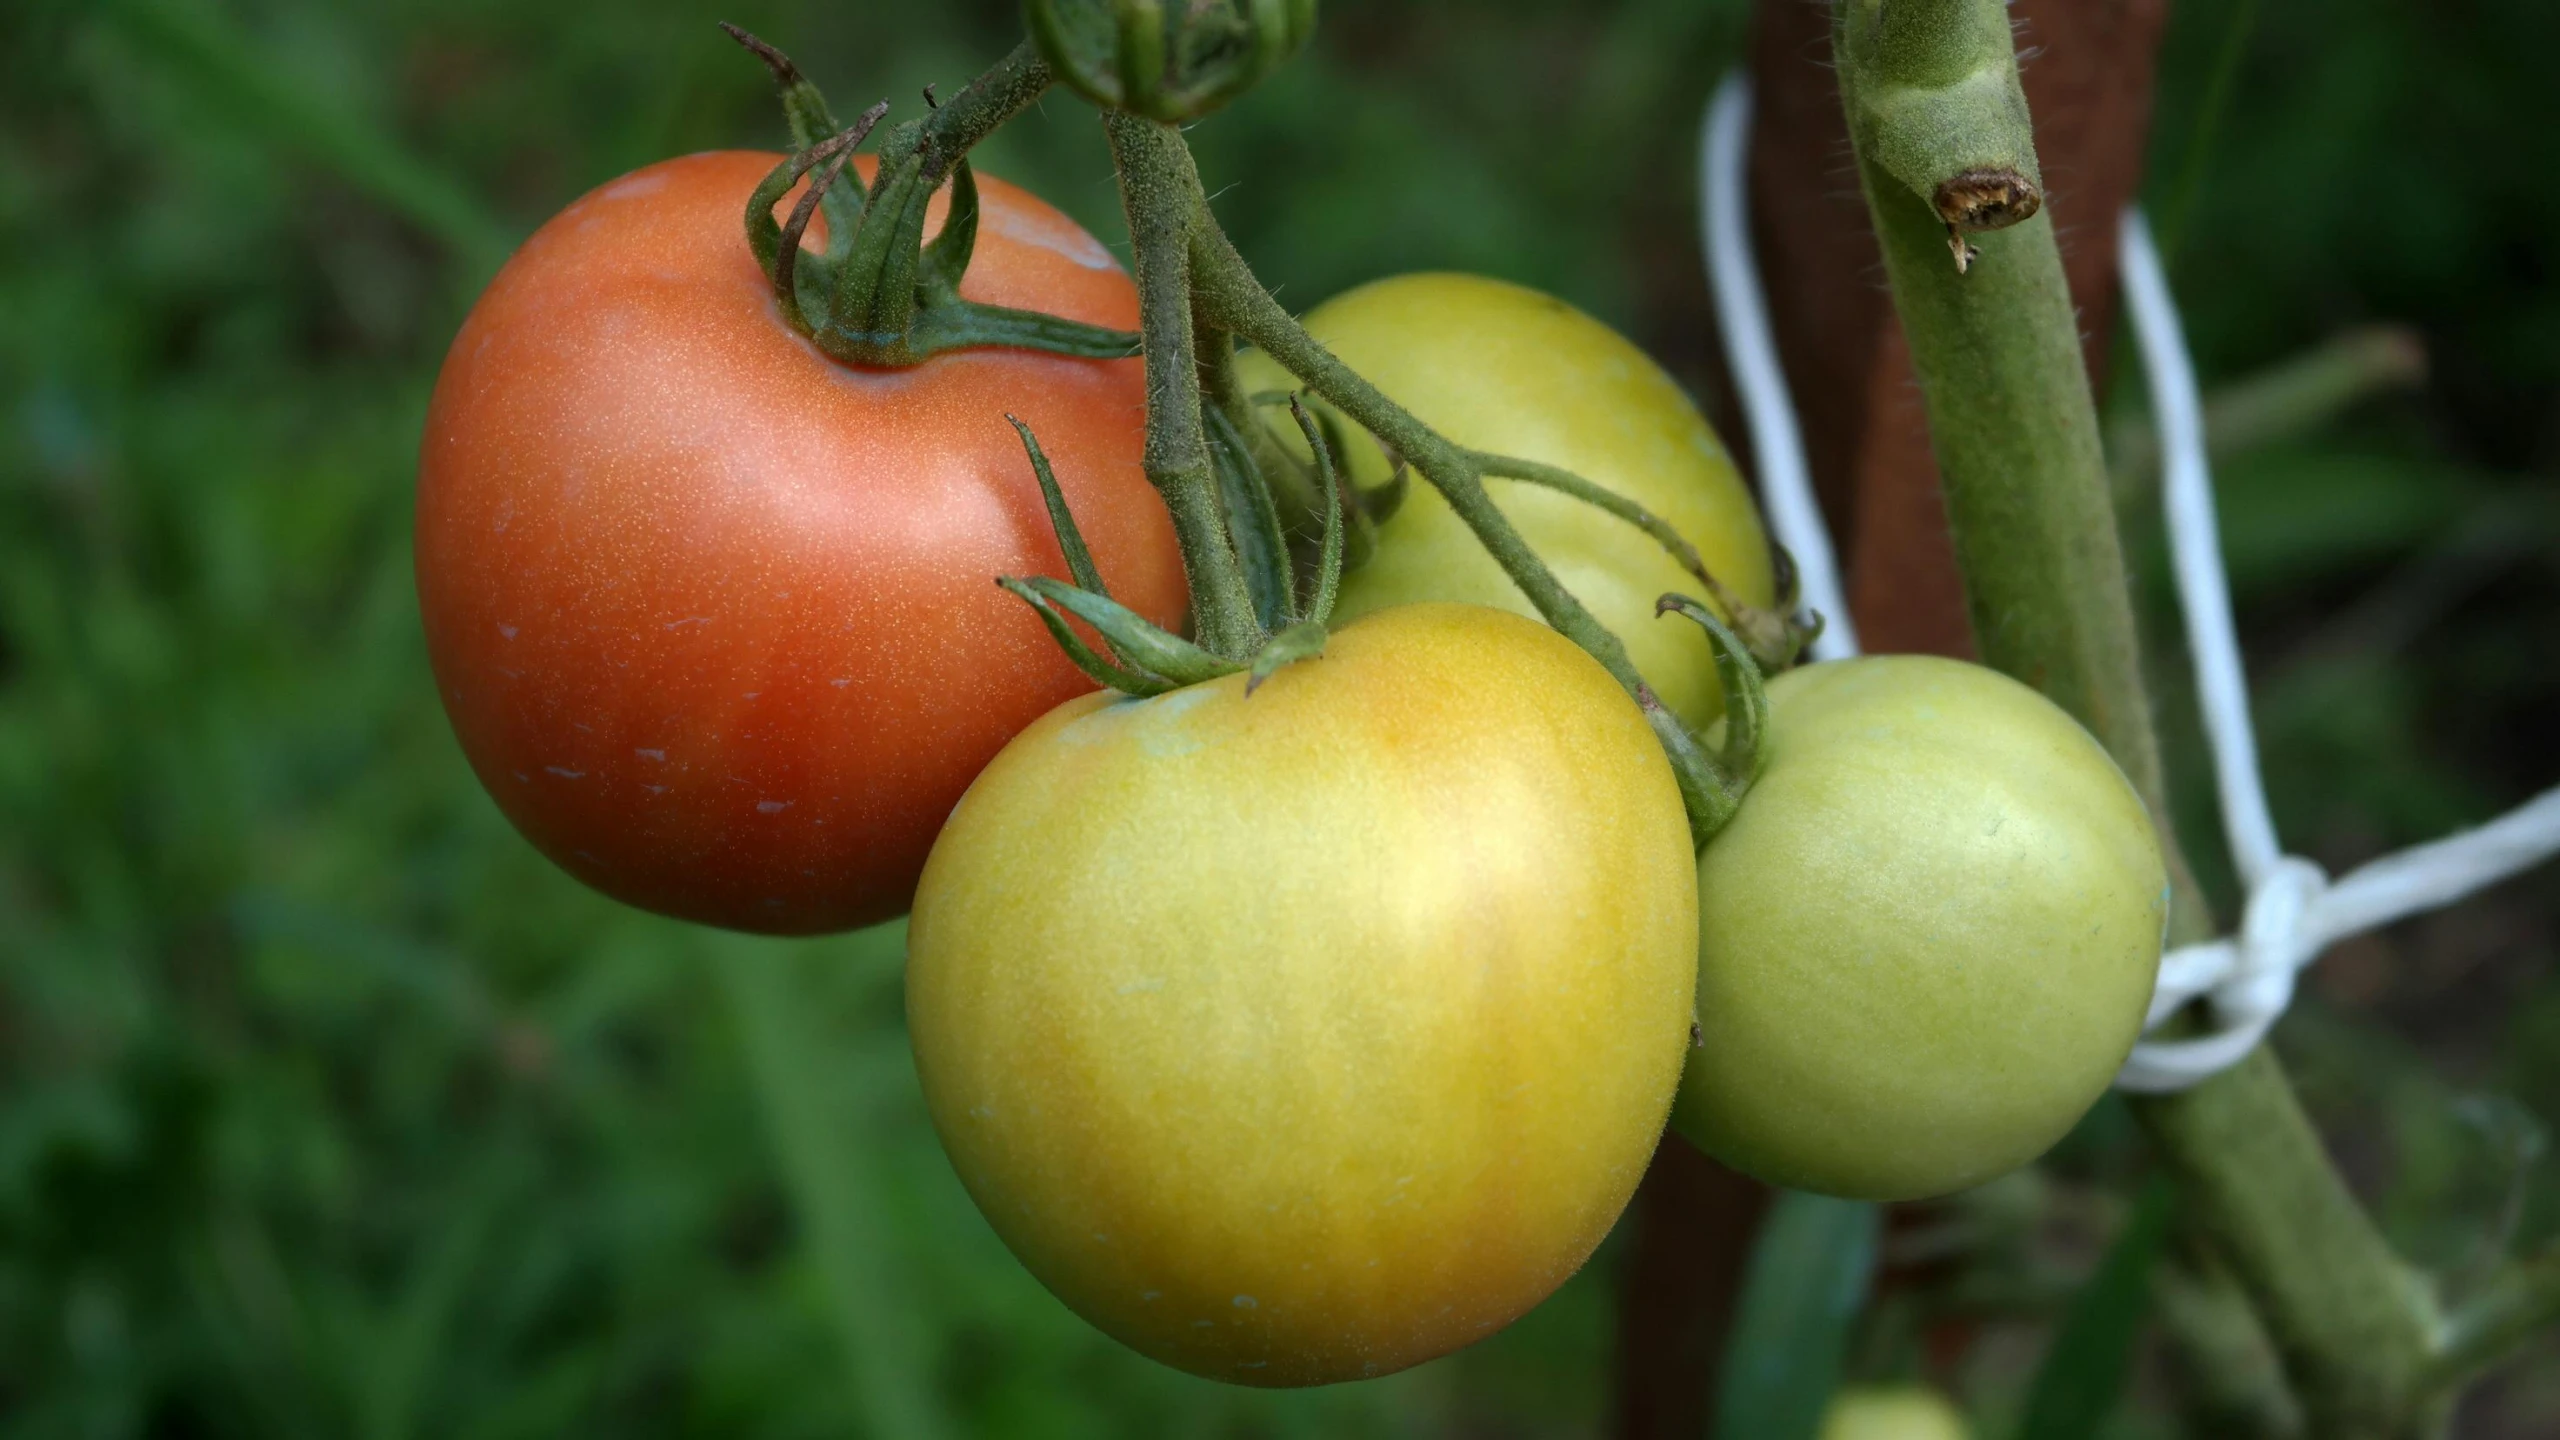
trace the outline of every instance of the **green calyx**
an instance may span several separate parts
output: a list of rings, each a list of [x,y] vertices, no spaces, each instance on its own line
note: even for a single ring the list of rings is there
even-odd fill
[[[1754,776],[1766,707],[1759,676],[1792,661],[1820,626],[1795,617],[1795,587],[1782,584],[1784,609],[1768,612],[1737,603],[1673,527],[1639,506],[1554,466],[1467,450],[1421,423],[1315,341],[1260,284],[1218,225],[1178,126],[1115,106],[1103,115],[1128,216],[1148,367],[1147,476],[1167,505],[1191,594],[1191,636],[1177,635],[1112,601],[1033,435],[1022,434],[1074,584],[1051,577],[1009,577],[999,583],[1034,608],[1068,657],[1097,683],[1131,695],[1148,696],[1242,672],[1248,696],[1284,666],[1321,655],[1340,579],[1416,475],[1439,493],[1546,621],[1596,660],[1636,701],[1669,759],[1700,847],[1731,820]],[[1660,702],[1616,638],[1557,579],[1486,492],[1487,477],[1522,479],[1573,495],[1637,527],[1668,549],[1723,609],[1675,596],[1664,605],[1708,628],[1731,715],[1713,748]],[[1391,481],[1366,493],[1342,483],[1340,417],[1374,439],[1394,464]],[[1234,363],[1239,341],[1259,349],[1306,388],[1283,397],[1247,393]],[[1275,442],[1258,408],[1284,398],[1307,448],[1303,462]],[[1216,0],[1191,0],[1188,24],[1217,11]]]
[[[744,218],[748,242],[786,320],[828,355],[852,365],[903,369],[944,351],[980,347],[1022,348],[1078,358],[1122,358],[1138,353],[1139,336],[1037,312],[986,305],[960,298],[959,287],[975,250],[980,211],[978,188],[965,155],[970,147],[1048,88],[1050,73],[1037,56],[1022,48],[927,116],[893,127],[880,147],[876,172],[868,183],[846,173],[853,152],[887,114],[887,101],[874,106],[849,127],[839,128],[822,94],[783,53],[743,30],[722,26],[771,69],[792,130],[796,152],[774,168],[750,197]],[[942,230],[929,245],[923,238],[930,202],[947,181],[952,191]],[[774,207],[806,177],[809,186],[787,220],[776,221]],[[801,239],[819,214],[827,220],[824,250],[806,251]]]
[[[2018,224],[2041,210],[2043,194],[2027,104],[2018,76],[2008,12],[2001,0],[1922,5],[1890,4],[1883,0],[1848,0],[1837,9],[1843,100],[1859,154],[1926,202],[1944,226],[1958,272],[1967,271],[1979,253],[1965,237]]]
[[[1314,419],[1293,399],[1292,408],[1310,441],[1329,519],[1303,592],[1261,468],[1240,438],[1213,442],[1229,542],[1246,563],[1259,627],[1249,655],[1227,657],[1173,633],[1113,600],[1037,438],[1023,421],[1008,415],[1024,444],[1073,583],[1043,576],[999,578],[998,585],[1032,605],[1065,654],[1094,681],[1127,695],[1149,696],[1243,672],[1248,697],[1286,664],[1321,657],[1339,584],[1344,550],[1343,498],[1329,447]],[[1103,638],[1100,649],[1087,642],[1070,621],[1081,621]]]
[[[1063,82],[1098,105],[1166,123],[1187,123],[1222,107],[1296,52],[1313,35],[1317,0],[1026,0],[1025,24],[1042,57]]]
[[[1662,596],[1655,607],[1657,616],[1681,615],[1704,628],[1715,656],[1724,705],[1721,741],[1710,746],[1689,735],[1682,723],[1646,691],[1636,697],[1657,734],[1670,744],[1666,729],[1677,732],[1697,758],[1695,763],[1673,765],[1702,846],[1731,820],[1760,771],[1769,712],[1762,671],[1749,646],[1707,604],[1675,593]]]

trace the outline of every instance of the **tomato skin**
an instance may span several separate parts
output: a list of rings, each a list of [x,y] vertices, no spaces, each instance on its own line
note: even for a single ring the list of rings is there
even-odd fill
[[[1820,1440],[1969,1440],[1971,1431],[1962,1413],[1935,1391],[1919,1386],[1852,1388],[1839,1393],[1827,1409]]]
[[[2097,742],[2049,700],[1991,669],[1936,657],[1891,656],[1807,666],[1771,682],[1765,768],[1734,819],[1702,853],[1698,1007],[1703,1044],[1691,1057],[1673,1124],[1708,1152],[1771,1183],[1862,1199],[1907,1200],[1969,1187],[2026,1163],[2058,1140],[2110,1084],[2141,1030],[2156,976],[2168,895],[2164,863],[2145,807]]]
[[[1430,605],[1383,612],[1335,634],[1325,657],[1284,668],[1248,699],[1239,675],[1146,701],[1081,698],[1028,729],[979,777],[927,866],[910,931],[908,1017],[924,1091],[952,1162],[982,1210],[1029,1270],[1086,1319],[1150,1357],[1204,1376],[1258,1386],[1308,1385],[1392,1372],[1474,1342],[1526,1311],[1579,1268],[1616,1218],[1649,1160],[1685,1054],[1694,968],[1694,869],[1675,783],[1640,714],[1594,662],[1543,626],[1481,607]]]
[[[1143,377],[1139,361],[1091,362],[1009,350],[949,352],[909,371],[862,371],[831,360],[783,323],[740,229],[747,198],[778,156],[732,151],[667,160],[601,187],[541,228],[496,277],[456,337],[432,399],[421,456],[416,559],[421,606],[438,686],[467,757],[511,821],[556,863],[617,899],[689,920],[780,934],[836,931],[900,914],[941,821],[978,769],[1021,727],[1091,685],[1064,659],[1029,609],[991,583],[997,574],[1066,573],[1008,410],[1034,426],[1115,593],[1160,624],[1178,624],[1186,601],[1172,528],[1142,471]],[[1136,325],[1134,287],[1098,242],[1025,191],[982,178],[984,219],[964,295],[1112,326]]]
[[[1308,332],[1424,422],[1462,446],[1562,466],[1664,518],[1699,551],[1710,572],[1749,605],[1770,605],[1773,581],[1769,548],[1748,489],[1714,431],[1677,384],[1636,345],[1564,301],[1508,282],[1464,274],[1420,273],[1379,280],[1329,299],[1302,318]],[[1700,729],[1722,714],[1713,654],[1699,626],[1655,615],[1659,596],[1674,591],[1705,599],[1698,582],[1642,531],[1576,499],[1519,481],[1490,479],[1487,490],[1561,582],[1625,643],[1638,669],[1672,710]],[[1373,558],[1344,579],[1338,613],[1347,617],[1423,600],[1463,601],[1534,616],[1537,612],[1436,490],[1416,477],[1399,509],[1380,527]],[[1348,459],[1361,484],[1375,486],[1391,473],[1378,448],[1363,441]],[[1293,387],[1278,366],[1259,354],[1248,357],[1248,384],[1257,391]]]

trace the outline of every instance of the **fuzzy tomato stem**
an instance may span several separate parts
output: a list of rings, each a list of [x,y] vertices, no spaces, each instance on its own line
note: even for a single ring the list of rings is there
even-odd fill
[[[1264,638],[1227,527],[1207,444],[1202,408],[1193,311],[1193,229],[1206,207],[1187,148],[1174,128],[1111,110],[1103,117],[1121,184],[1132,239],[1144,341],[1148,402],[1144,467],[1170,509],[1185,561],[1199,643],[1215,654],[1234,660],[1249,659]]]
[[[2050,217],[2034,211],[1969,245],[1973,229],[1948,212],[1985,169],[2003,168],[2032,185],[2036,169],[2007,13],[2000,0],[1839,0],[1834,55],[1864,188],[1922,390],[1977,639],[1987,662],[2037,687],[2078,717],[2110,750],[2151,807],[2179,889],[2172,939],[2203,939],[2212,921],[2168,831],[2158,756],[2090,388]],[[2279,1062],[2263,1047],[2238,1066],[2184,1094],[2133,1101],[2199,1222],[2260,1310],[2317,1435],[2411,1438],[2432,1433],[2437,1417],[2423,1380],[2434,1347],[2432,1306],[2332,1167]]]

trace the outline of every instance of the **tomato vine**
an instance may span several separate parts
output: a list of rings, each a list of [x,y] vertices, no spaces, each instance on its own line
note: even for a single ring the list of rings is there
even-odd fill
[[[1325,617],[1347,544],[1327,439],[1302,417],[1322,482],[1322,559],[1308,586],[1327,603],[1302,607],[1273,485],[1292,463],[1275,449],[1233,374],[1236,341],[1252,344],[1367,432],[1436,488],[1545,620],[1599,661],[1638,703],[1672,762],[1699,846],[1731,818],[1751,780],[1751,743],[1740,735],[1712,748],[1657,697],[1620,642],[1556,577],[1485,490],[1488,477],[1528,482],[1588,503],[1655,538],[1715,603],[1666,596],[1664,607],[1706,627],[1730,714],[1760,713],[1762,670],[1791,663],[1821,622],[1748,606],[1715,578],[1686,538],[1643,507],[1559,466],[1464,448],[1426,425],[1324,349],[1265,289],[1217,223],[1177,122],[1219,102],[1305,40],[1313,6],[1248,5],[1230,28],[1154,16],[1178,33],[1120,28],[1122,84],[1078,83],[1107,104],[1103,114],[1130,226],[1147,369],[1146,472],[1171,513],[1191,587],[1193,636],[1170,634],[1112,601],[1098,575],[1075,584],[1008,576],[1005,587],[1034,606],[1068,655],[1098,682],[1139,695],[1247,668],[1256,676],[1323,651]],[[892,132],[875,178],[850,206],[831,198],[846,159],[881,113],[838,131],[824,99],[780,50],[732,29],[774,71],[799,147],[750,199],[745,228],[787,317],[832,355],[859,364],[908,365],[939,349],[1006,344],[1088,356],[1127,339],[957,300],[974,206],[965,150],[1040,93],[1055,75],[1027,44],[968,86],[954,103]],[[1032,14],[1043,52],[1079,54],[1067,18],[1038,4]],[[931,246],[921,242],[925,200],[946,173],[954,188],[950,220]],[[1073,526],[1027,428],[1023,437],[1069,554]],[[827,253],[803,255],[797,239],[814,209],[831,217]],[[776,223],[772,210],[806,176],[810,186],[788,221]],[[1068,614],[1100,633],[1107,655],[1078,635]],[[1160,71],[1175,79],[1149,88],[1127,78]],[[829,295],[825,314],[812,317],[805,296]],[[1153,95],[1145,105],[1120,108],[1113,96]]]
[[[1702,847],[1733,818],[1757,772],[1768,709],[1762,674],[1791,664],[1820,621],[1742,603],[1667,520],[1565,467],[1466,447],[1422,420],[1327,349],[1268,292],[1217,222],[1179,125],[1226,103],[1307,41],[1314,0],[1030,0],[1028,41],[939,109],[890,131],[871,180],[845,180],[848,159],[883,111],[839,128],[821,96],[778,51],[734,30],[774,71],[797,147],[750,200],[745,228],[786,318],[832,357],[860,366],[907,366],[946,349],[1004,345],[1094,357],[1142,353],[1147,361],[1144,472],[1170,514],[1190,589],[1191,635],[1175,634],[1114,599],[1031,427],[1015,421],[1073,579],[1005,577],[1085,674],[1126,694],[1151,695],[1247,672],[1247,695],[1281,667],[1322,653],[1342,567],[1366,543],[1366,510],[1323,423],[1291,397],[1306,463],[1279,447],[1235,371],[1238,344],[1250,345],[1433,488],[1534,609],[1633,697],[1673,768],[1694,841]],[[2162,782],[2078,336],[2061,275],[2006,13],[1997,0],[1839,0],[1834,44],[1860,172],[1922,383],[1975,625],[1987,661],[2043,692],[2096,734],[2158,817]],[[2263,1054],[2185,1097],[2144,1102],[2141,1112],[2210,1235],[2264,1317],[2321,1433],[2396,1436],[2425,1433],[2464,1363],[2514,1328],[2497,1314],[2448,1323],[2420,1296],[2323,1155],[2276,1062]],[[1056,82],[1100,104],[1130,228],[1141,329],[1136,336],[960,300],[978,203],[967,151]],[[1658,612],[1704,626],[1715,654],[1727,721],[1713,744],[1663,704],[1613,632],[1565,586],[1487,491],[1489,478],[1539,485],[1641,530],[1675,558],[1705,596],[1665,595]],[[2182,935],[2205,918],[2173,840],[2162,836]],[[953,197],[941,235],[925,243],[926,204],[948,182]],[[800,236],[823,215],[825,249],[805,254]],[[805,196],[782,223],[774,207],[805,180]]]

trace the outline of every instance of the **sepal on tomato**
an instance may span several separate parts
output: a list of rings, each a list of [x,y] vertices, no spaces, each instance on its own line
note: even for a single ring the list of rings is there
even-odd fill
[[[1690,597],[1666,593],[1657,603],[1657,616],[1676,613],[1700,625],[1707,633],[1714,654],[1724,703],[1724,738],[1715,755],[1719,766],[1740,794],[1757,775],[1762,762],[1761,743],[1768,724],[1769,705],[1759,664],[1741,638],[1719,618],[1713,609]]]
[[[1331,635],[1324,624],[1314,620],[1303,620],[1290,625],[1269,639],[1257,653],[1248,671],[1245,693],[1249,696],[1282,667],[1299,661],[1320,658]]]
[[[1025,580],[1012,577],[998,577],[996,584],[1032,605],[1048,630],[1071,662],[1097,683],[1124,694],[1146,698],[1180,688],[1171,681],[1120,667],[1087,644],[1043,590]]]
[[[1760,666],[1749,647],[1709,605],[1677,593],[1664,595],[1657,601],[1656,616],[1679,615],[1703,627],[1714,655],[1723,699],[1721,738],[1711,749],[1645,688],[1636,697],[1670,755],[1691,813],[1693,831],[1702,850],[1739,808],[1764,764],[1763,741],[1768,726],[1769,706]]]
[[[1294,575],[1290,551],[1267,475],[1245,437],[1225,411],[1214,405],[1202,406],[1208,452],[1225,510],[1227,530],[1253,604],[1256,620],[1266,635],[1283,627],[1295,618]]]
[[[811,256],[802,247],[802,239],[820,206],[830,206],[830,237],[849,236],[853,229],[835,219],[834,196],[852,194],[853,215],[860,215],[861,185],[838,187],[838,182],[857,145],[888,109],[885,100],[872,108],[851,127],[779,163],[750,195],[745,221],[750,248],[771,285],[779,308],[792,326],[806,333],[811,327],[806,311],[825,294],[827,273],[840,255]],[[785,221],[777,223],[772,215],[773,208],[805,175],[810,184]]]
[[[1072,514],[1047,457],[1029,425],[1009,412],[1005,417],[1021,438],[1038,482],[1062,555],[1076,584],[1106,598],[1110,592]]]
[[[1096,682],[1126,694],[1148,697],[1246,670],[1248,696],[1282,666],[1321,656],[1329,635],[1326,625],[1338,586],[1342,551],[1341,496],[1330,451],[1303,406],[1292,400],[1293,409],[1314,447],[1323,492],[1335,518],[1327,524],[1310,596],[1302,609],[1290,553],[1257,468],[1238,440],[1219,461],[1229,504],[1229,531],[1240,550],[1250,543],[1266,544],[1268,598],[1257,592],[1257,610],[1269,605],[1249,667],[1213,653],[1150,622],[1111,599],[1049,463],[1030,428],[1015,416],[1007,416],[1024,443],[1074,585],[1048,577],[999,577],[998,585],[1032,605],[1067,657]],[[1109,654],[1094,649],[1075,628],[1069,618],[1088,624],[1103,637]]]
[[[1027,0],[1024,17],[1033,42],[1058,78],[1096,104],[1164,123],[1187,123],[1222,107],[1302,48],[1315,29],[1317,0]]]
[[[1330,620],[1336,602],[1343,568],[1350,501],[1339,481],[1332,445],[1300,397],[1292,396],[1289,401],[1291,412],[1308,443],[1315,461],[1324,513],[1324,524],[1313,591],[1303,613],[1319,625]]]
[[[874,106],[852,127],[838,130],[822,94],[781,51],[740,28],[722,27],[772,69],[798,151],[775,169],[751,196],[745,219],[748,242],[789,323],[830,356],[850,364],[903,369],[949,349],[998,347],[1028,349],[1087,359],[1121,359],[1138,353],[1137,335],[1042,313],[968,302],[959,293],[977,238],[981,200],[965,152],[973,137],[964,124],[935,128],[942,114],[898,125],[880,146],[878,170],[870,184],[839,182],[853,151],[887,113],[886,100]],[[985,91],[995,97],[966,111],[973,125],[1037,94],[1049,81],[1037,59],[1023,52],[972,84],[964,99]],[[947,177],[952,193],[942,230],[929,245],[922,239],[931,201]],[[822,254],[803,251],[799,239],[819,212],[827,218],[828,242]],[[786,222],[776,223],[772,209],[806,176],[811,186]]]

